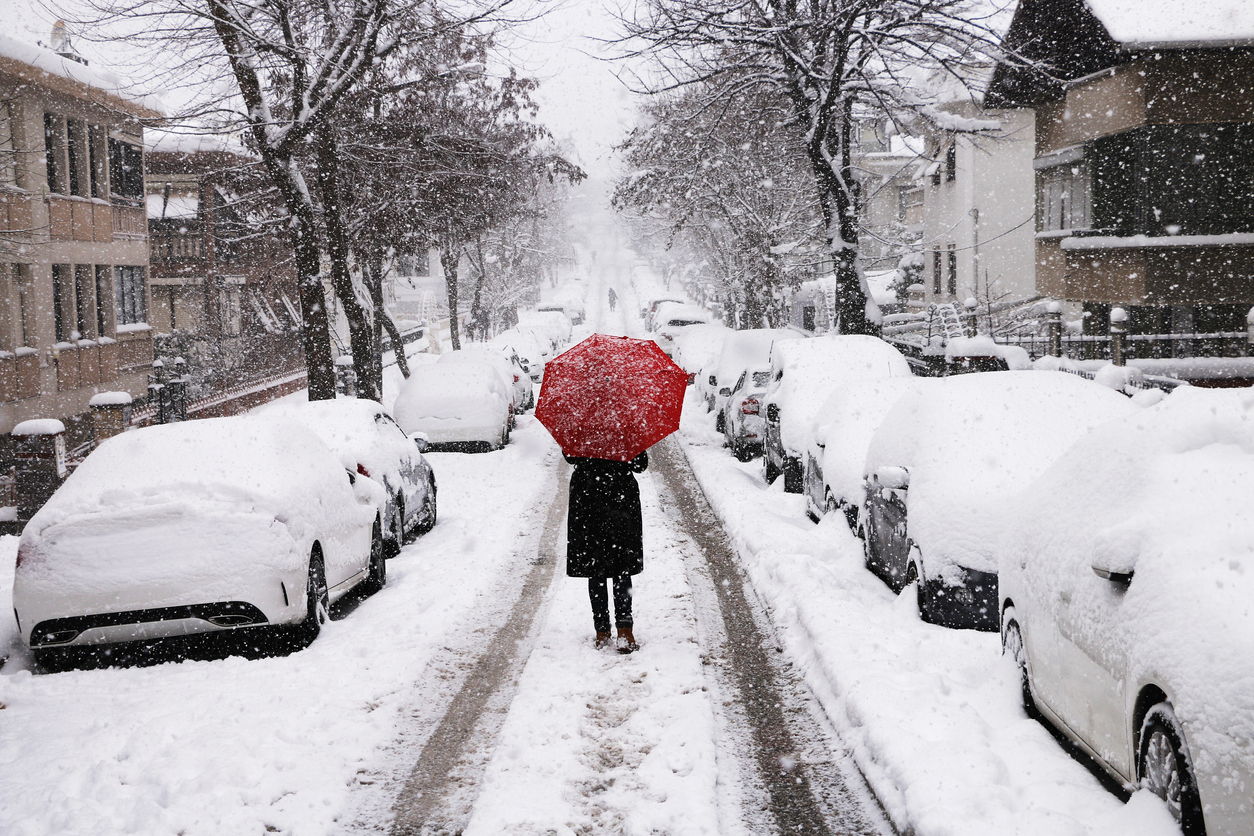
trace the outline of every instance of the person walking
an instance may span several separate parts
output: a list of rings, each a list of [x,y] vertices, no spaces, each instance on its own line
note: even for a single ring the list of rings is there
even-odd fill
[[[612,582],[614,615],[617,637],[614,642],[619,653],[630,653],[640,649],[633,635],[632,597],[632,576],[643,572],[642,515],[638,484],[634,475],[647,469],[647,450],[628,462],[604,459],[566,456],[566,460],[575,467],[570,480],[567,543],[567,576],[587,579],[595,633],[595,645],[598,650],[611,645],[610,618],[606,581]]]
[[[617,298],[617,294],[611,286],[608,291],[608,302],[611,312],[615,310]]]

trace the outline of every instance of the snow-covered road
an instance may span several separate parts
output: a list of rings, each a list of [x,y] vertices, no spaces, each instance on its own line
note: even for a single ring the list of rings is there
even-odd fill
[[[641,477],[647,571],[636,579],[636,632],[643,649],[630,657],[595,651],[585,583],[563,576],[561,500],[566,470],[549,435],[525,416],[505,451],[478,455],[432,454],[440,488],[440,523],[389,563],[388,586],[379,594],[341,612],[311,647],[283,658],[232,658],[38,675],[16,641],[10,598],[16,538],[0,538],[0,688],[0,833],[21,836],[64,834],[316,834],[440,832],[475,834],[753,834],[779,831],[774,781],[799,764],[828,831],[890,832],[878,803],[899,830],[925,836],[956,834],[1174,834],[1158,799],[1139,793],[1124,805],[1018,707],[1014,670],[999,658],[996,637],[922,624],[908,596],[896,597],[863,569],[858,544],[836,518],[813,526],[797,498],[762,482],[760,462],[738,463],[723,449],[708,417],[694,401],[686,406],[683,429]],[[797,754],[770,776],[743,669],[730,648],[751,628],[770,661],[759,678],[781,710]],[[623,254],[603,251],[589,297],[589,331],[639,335],[639,301]],[[738,589],[743,629],[728,619],[728,586]],[[621,302],[611,315],[604,301],[609,285]],[[728,565],[715,570],[709,559],[722,548]],[[703,518],[684,508],[709,501]],[[872,798],[848,763],[866,775]]]

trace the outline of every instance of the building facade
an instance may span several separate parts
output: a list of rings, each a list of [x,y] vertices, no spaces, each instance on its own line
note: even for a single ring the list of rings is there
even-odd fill
[[[54,417],[66,422],[70,444],[90,437],[90,422],[83,421],[91,397],[101,391],[125,391],[136,397],[144,395],[153,358],[143,167],[143,121],[160,117],[156,112],[119,94],[105,78],[75,60],[0,35],[0,465],[9,460],[8,433],[22,420]]]
[[[1113,305],[1127,309],[1131,334],[1218,334],[1243,331],[1254,296],[1254,32],[1233,27],[1246,0],[1212,0],[1192,6],[1188,16],[1137,14],[1133,5],[1097,0],[1022,0],[1006,37],[1006,47],[1052,68],[1049,75],[1012,63],[999,64],[988,93],[991,101],[1035,108],[1036,250],[1037,285],[1042,294],[1083,304],[1085,332],[1105,334]]]

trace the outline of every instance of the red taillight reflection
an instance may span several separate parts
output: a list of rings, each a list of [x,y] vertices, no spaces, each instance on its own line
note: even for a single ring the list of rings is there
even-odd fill
[[[513,377],[513,382],[517,384],[520,380],[520,376],[518,374],[514,374]]]
[[[357,466],[357,472],[361,475],[369,478],[370,474],[367,468],[363,464],[359,463]]]
[[[743,414],[750,414],[754,415],[759,414],[760,408],[760,404],[758,400],[752,398],[748,398],[742,403],[741,410]]]

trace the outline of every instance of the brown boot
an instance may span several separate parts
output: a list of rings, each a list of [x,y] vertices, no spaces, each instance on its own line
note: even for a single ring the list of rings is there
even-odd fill
[[[621,654],[628,654],[639,650],[639,646],[634,638],[632,628],[627,628],[619,627],[617,630],[617,638],[616,643],[617,651]]]
[[[608,631],[597,631],[595,639],[595,648],[599,650],[606,648],[611,644],[611,633]]]

